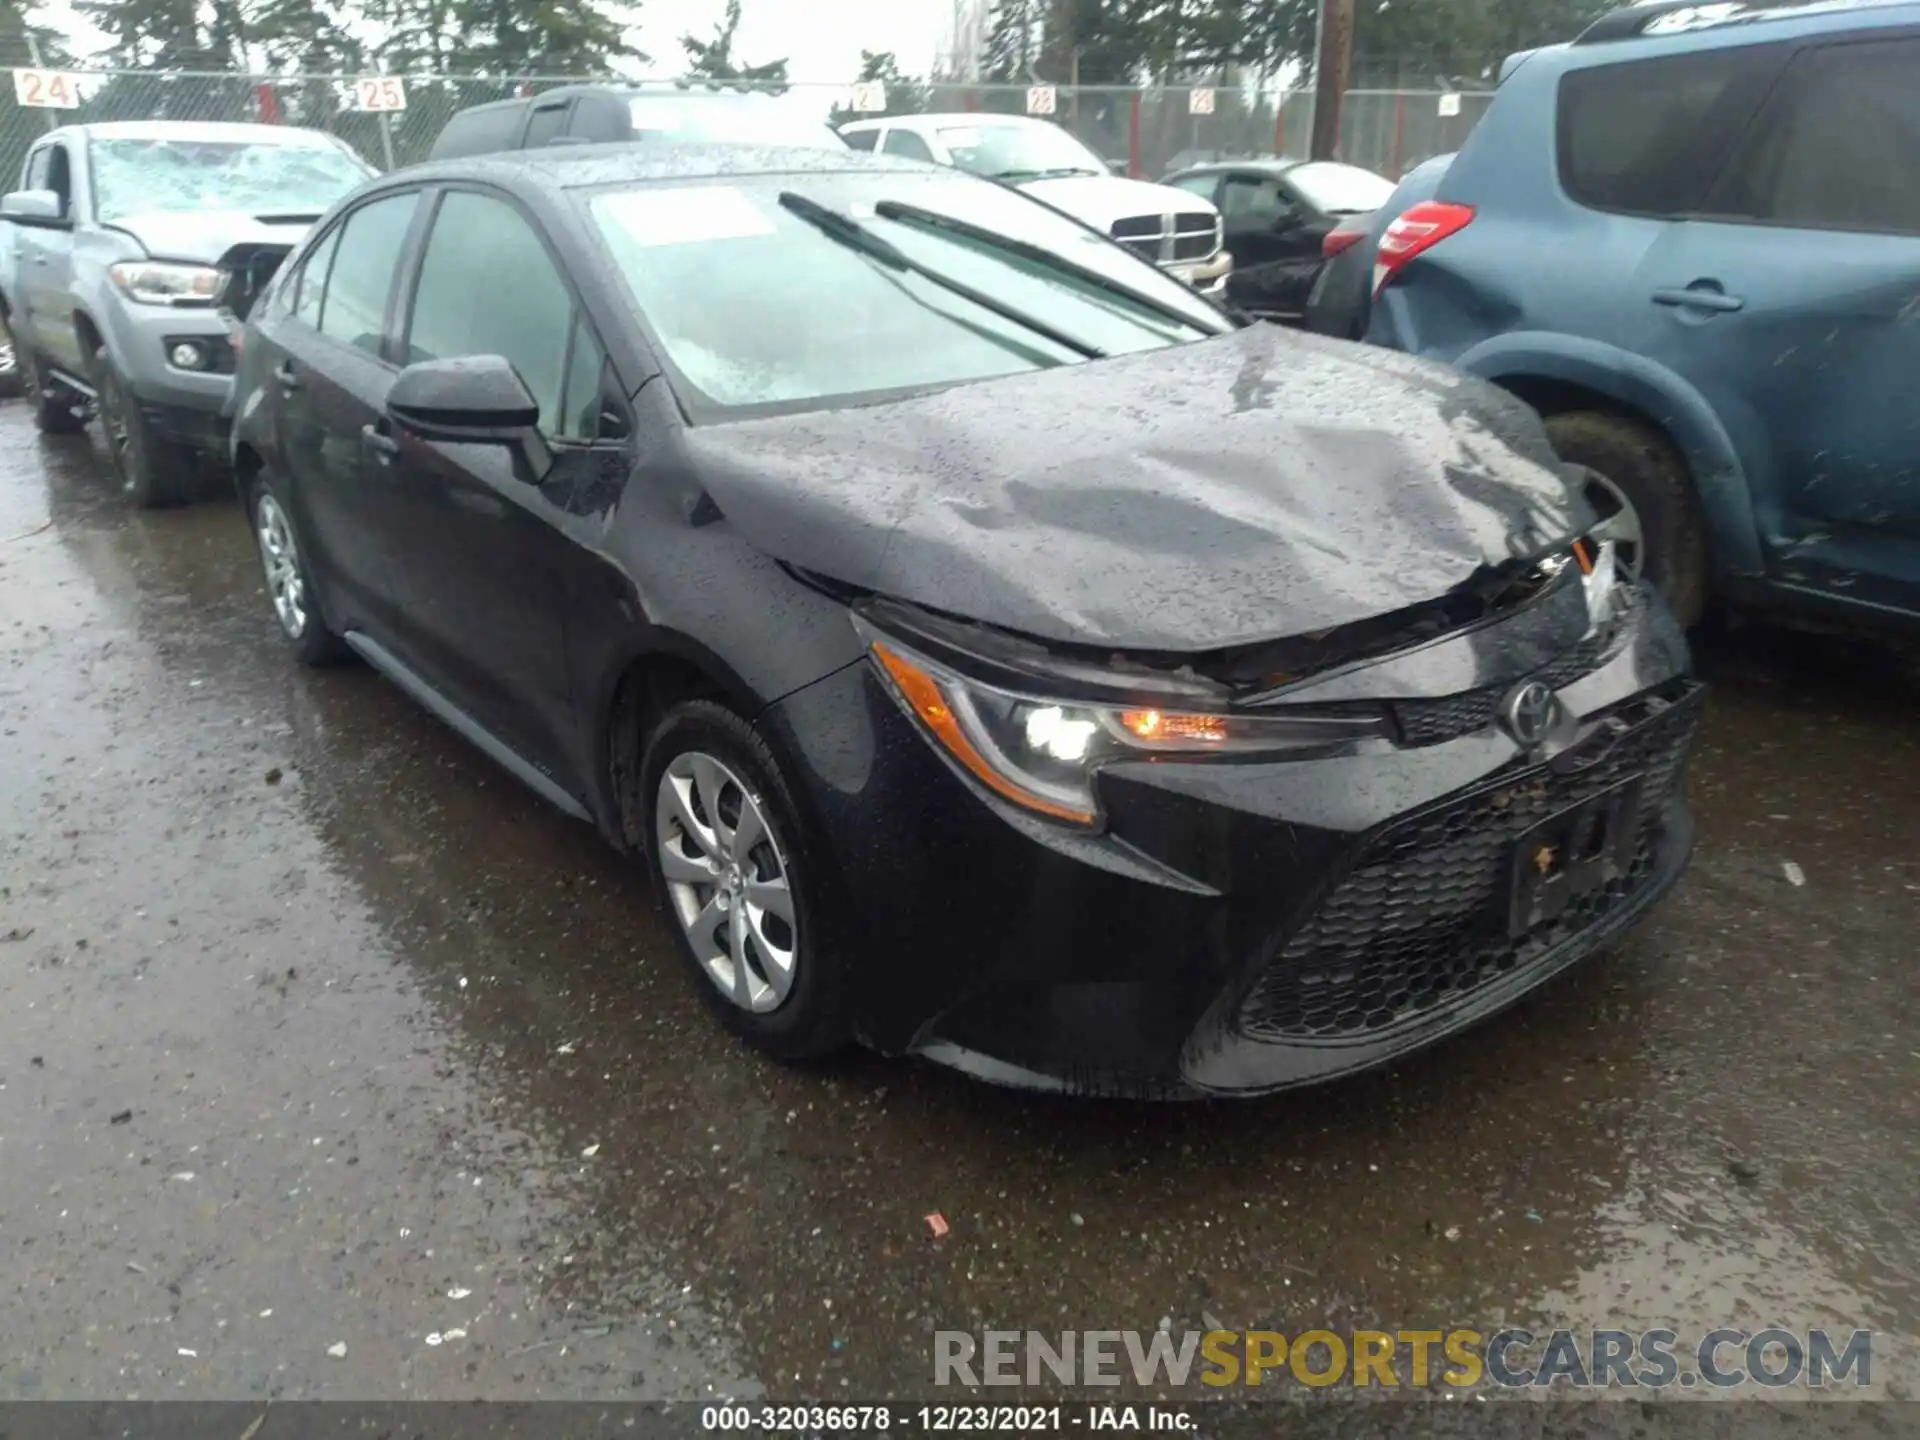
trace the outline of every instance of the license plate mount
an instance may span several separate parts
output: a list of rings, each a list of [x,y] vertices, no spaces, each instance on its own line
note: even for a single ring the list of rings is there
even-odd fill
[[[1514,843],[1509,866],[1509,933],[1515,939],[1559,918],[1573,902],[1624,877],[1631,865],[1637,837],[1642,777],[1635,776],[1554,814],[1524,832]]]

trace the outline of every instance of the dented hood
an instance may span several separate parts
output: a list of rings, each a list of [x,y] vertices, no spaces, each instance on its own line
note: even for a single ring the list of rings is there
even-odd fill
[[[977,383],[901,401],[694,429],[687,440],[708,495],[749,540],[784,561],[854,586],[1044,639],[1136,650],[1195,652],[1320,631],[1436,599],[1489,566],[1538,555],[1576,534],[1591,518],[1560,477],[1533,412],[1481,381],[1406,356],[1258,325],[1200,343]]]
[[[294,218],[225,211],[167,211],[157,210],[116,218],[111,226],[136,238],[151,258],[216,263],[233,247],[241,245],[290,247],[298,243],[313,223],[312,214]]]

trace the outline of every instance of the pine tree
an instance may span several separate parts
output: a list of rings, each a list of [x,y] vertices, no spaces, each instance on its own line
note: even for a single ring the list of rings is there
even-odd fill
[[[754,84],[783,90],[788,82],[787,60],[782,59],[757,65],[746,65],[735,60],[731,51],[741,17],[740,0],[726,0],[724,16],[711,39],[703,41],[690,34],[681,36],[681,45],[688,58],[688,75],[697,78]]]
[[[522,0],[453,0],[452,15],[460,68],[496,75],[606,75],[617,61],[647,59],[625,39],[625,23],[594,0],[542,0],[530,6]]]
[[[983,79],[1000,84],[1023,84],[1029,81],[1036,52],[1038,21],[1036,0],[995,0],[990,11],[981,64]]]

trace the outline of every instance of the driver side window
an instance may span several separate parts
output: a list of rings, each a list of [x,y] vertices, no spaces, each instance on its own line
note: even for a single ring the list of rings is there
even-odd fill
[[[495,197],[462,189],[444,193],[424,253],[406,337],[405,363],[492,354],[508,359],[540,407],[540,428],[550,439],[584,441],[596,438],[603,353],[584,319],[577,322],[571,293],[537,232],[515,207]]]
[[[1220,207],[1226,224],[1239,228],[1253,228],[1267,226],[1293,214],[1295,208],[1282,190],[1278,180],[1237,175],[1228,177],[1221,190]]]

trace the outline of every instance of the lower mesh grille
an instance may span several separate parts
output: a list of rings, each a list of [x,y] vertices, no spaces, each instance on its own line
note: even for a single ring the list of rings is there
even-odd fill
[[[1250,1038],[1277,1041],[1346,1039],[1385,1029],[1432,1007],[1464,998],[1491,981],[1522,968],[1599,922],[1633,896],[1651,878],[1658,858],[1660,812],[1678,790],[1700,709],[1698,687],[1673,700],[1643,699],[1647,713],[1616,717],[1636,726],[1590,767],[1562,776],[1543,766],[1390,826],[1374,838],[1354,868],[1271,961],[1238,1009],[1238,1029]],[[1514,844],[1534,825],[1638,777],[1640,785],[1630,863],[1606,886],[1573,901],[1561,915],[1516,939],[1508,935],[1505,892]]]

